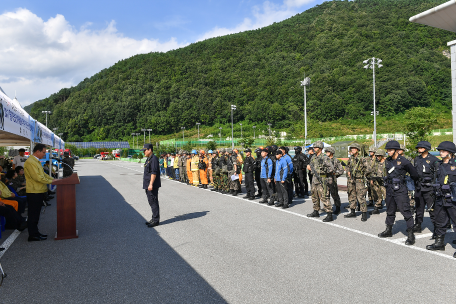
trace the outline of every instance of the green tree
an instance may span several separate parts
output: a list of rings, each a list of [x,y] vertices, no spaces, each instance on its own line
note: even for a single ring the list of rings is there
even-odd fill
[[[210,141],[208,142],[207,143],[206,148],[209,150],[216,150],[217,146],[215,141]]]
[[[254,143],[254,139],[251,137],[245,137],[238,141],[238,143],[240,143],[244,148],[248,148],[252,147],[253,143]]]
[[[139,163],[141,163],[141,161],[144,156],[141,152],[138,154]]]
[[[127,149],[123,149],[122,153],[122,157],[125,158],[129,157],[128,156],[128,150]]]
[[[428,108],[420,107],[416,107],[406,111],[404,117],[406,134],[408,138],[408,146],[409,150],[414,150],[416,145],[419,141],[428,140],[433,127],[437,124],[436,114]]]

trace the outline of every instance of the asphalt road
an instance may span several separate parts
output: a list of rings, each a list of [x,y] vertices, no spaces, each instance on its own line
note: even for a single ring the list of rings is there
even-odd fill
[[[393,238],[384,240],[376,237],[384,228],[385,214],[371,215],[367,222],[361,222],[360,218],[346,219],[341,215],[332,223],[324,223],[319,220],[310,219],[304,216],[312,211],[311,199],[296,200],[291,208],[283,210],[234,197],[188,186],[163,178],[159,196],[161,211],[161,225],[154,228],[147,228],[144,224],[151,214],[142,185],[142,165],[133,163],[90,160],[79,160],[76,167],[82,183],[77,186],[77,222],[79,233],[79,239],[27,243],[27,231],[21,233],[1,258],[1,264],[8,275],[0,289],[0,303],[273,303],[453,303],[456,298],[454,283],[456,260],[451,257],[455,249],[451,242],[455,237],[453,233],[448,233],[446,251],[435,253],[425,250],[425,246],[432,243],[428,228],[419,235],[415,246],[405,246],[405,224],[399,212]],[[56,232],[55,200],[41,217],[40,232],[52,235]],[[347,203],[346,193],[341,192],[343,206]]]

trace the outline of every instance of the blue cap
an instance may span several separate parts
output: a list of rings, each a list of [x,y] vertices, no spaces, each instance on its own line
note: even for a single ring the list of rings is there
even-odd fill
[[[214,152],[211,150],[209,150],[208,153],[212,154]]]
[[[151,149],[153,152],[153,145],[151,144],[144,144],[143,149],[139,150],[143,152],[146,150]]]
[[[194,148],[191,152],[191,154],[197,154],[197,152]]]

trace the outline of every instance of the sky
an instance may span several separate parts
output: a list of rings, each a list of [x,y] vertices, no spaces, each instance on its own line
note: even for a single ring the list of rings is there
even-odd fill
[[[325,1],[321,0],[190,0],[131,0],[127,1],[113,0],[108,1],[90,0],[67,1],[41,0],[1,0],[0,13],[0,86],[12,99],[16,95],[22,107],[47,97],[63,88],[72,86],[121,60],[137,54],[157,51],[164,52],[183,47],[191,43],[215,37],[263,27],[287,19]]]

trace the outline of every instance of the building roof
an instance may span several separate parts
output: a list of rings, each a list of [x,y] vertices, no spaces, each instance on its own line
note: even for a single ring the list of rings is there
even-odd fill
[[[409,21],[434,27],[454,32],[456,32],[456,0],[452,0],[440,5],[421,13],[410,18]]]

